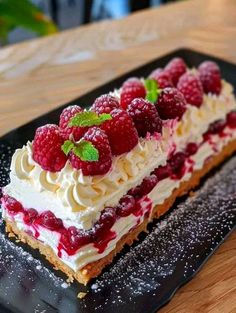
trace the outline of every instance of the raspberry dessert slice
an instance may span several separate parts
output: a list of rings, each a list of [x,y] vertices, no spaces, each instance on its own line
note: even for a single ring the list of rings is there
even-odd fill
[[[46,125],[37,129],[34,140],[14,153],[11,165],[10,183],[3,188],[3,196],[1,200],[1,208],[7,231],[13,233],[23,241],[40,250],[54,266],[66,273],[71,280],[75,279],[85,284],[92,278],[100,274],[103,269],[122,248],[126,244],[131,244],[146,227],[149,222],[167,212],[177,197],[187,193],[199,183],[200,179],[219,163],[236,150],[236,104],[231,85],[221,79],[219,68],[212,62],[201,63],[197,71],[189,69],[181,58],[175,58],[163,69],[156,69],[147,80],[133,78],[126,81],[120,90],[96,98],[90,110],[85,110],[76,105],[67,107],[61,114],[59,125]]]

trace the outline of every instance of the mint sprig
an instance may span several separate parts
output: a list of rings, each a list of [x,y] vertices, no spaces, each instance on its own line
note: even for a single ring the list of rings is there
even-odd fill
[[[112,119],[112,118],[111,114],[104,113],[99,115],[96,113],[92,111],[85,111],[77,114],[71,119],[68,125],[69,126],[85,127],[98,126],[100,125],[105,121]]]
[[[91,142],[85,140],[81,140],[77,143],[75,143],[70,140],[66,140],[62,146],[61,147],[62,150],[67,156],[71,151],[83,161],[91,161],[89,162],[98,161],[99,159],[99,152]]]
[[[146,100],[150,101],[152,103],[156,103],[158,99],[158,97],[160,93],[160,90],[157,81],[153,79],[146,79],[144,83],[145,83],[146,93]]]
[[[70,151],[74,148],[75,145],[74,144],[71,140],[66,140],[62,146],[61,147],[61,148],[64,153],[64,154],[68,155]]]

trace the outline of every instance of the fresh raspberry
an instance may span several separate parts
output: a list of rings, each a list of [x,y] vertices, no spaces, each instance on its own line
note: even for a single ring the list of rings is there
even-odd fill
[[[147,195],[156,185],[158,181],[157,177],[155,177],[157,176],[153,174],[149,176],[143,179],[143,180],[140,187],[141,187],[141,190],[140,191],[142,196]]]
[[[27,209],[29,210],[25,211],[25,214],[23,218],[24,222],[28,225],[31,225],[38,216],[38,212],[34,209],[30,208],[32,209]]]
[[[38,217],[36,221],[39,225],[43,226],[48,229],[54,231],[58,230],[63,227],[63,225],[62,220],[58,218],[50,211],[46,211],[42,213],[41,213]]]
[[[81,247],[85,245],[90,243],[91,240],[90,235],[88,232],[81,230],[78,229],[74,226],[70,226],[68,229],[68,231],[69,241],[72,247],[77,250]]]
[[[110,112],[112,119],[107,121],[103,123],[102,128],[106,133],[108,137],[113,155],[118,155],[122,154],[131,150],[137,145],[138,141],[138,136],[137,131],[135,127],[131,118],[126,111],[120,109],[116,109]]]
[[[118,204],[116,211],[119,216],[124,217],[128,216],[134,212],[135,208],[135,201],[133,197],[134,196],[128,195],[124,195],[119,202],[119,206]]]
[[[112,110],[120,107],[119,105],[119,101],[115,97],[108,94],[105,94],[96,99],[92,106],[90,110],[91,110],[97,113],[98,114],[106,113],[110,113]]]
[[[223,131],[223,130],[225,126],[225,121],[223,120],[218,120],[210,124],[209,128],[208,129],[207,134],[217,134]]]
[[[158,181],[160,181],[170,176],[171,174],[171,168],[169,164],[165,165],[167,166],[160,166],[153,171],[153,172],[156,176]]]
[[[74,255],[77,250],[81,247],[85,245],[90,243],[92,238],[91,239],[91,234],[87,231],[80,230],[73,226],[70,226],[68,229],[64,229],[61,231],[60,244],[67,253],[69,255]]]
[[[123,86],[122,84],[121,93],[121,100],[120,98],[121,107],[126,110],[127,106],[130,104],[133,99],[138,98],[145,98],[146,94],[146,91],[144,86],[142,82],[137,78],[131,78],[124,82]]]
[[[188,73],[183,74],[180,78],[177,85],[177,89],[183,94],[188,104],[190,104],[197,107],[200,107],[203,101],[203,88],[200,80],[196,75],[186,72]]]
[[[135,199],[139,199],[144,196],[146,195],[154,188],[158,181],[157,176],[153,173],[152,172],[151,175],[143,179],[142,183],[139,185],[133,188],[128,191],[128,195],[132,196]]]
[[[111,207],[107,207],[101,214],[99,221],[100,224],[102,224],[106,225],[107,228],[111,228],[114,224],[116,220],[116,216],[115,209]]]
[[[97,127],[92,127],[84,135],[83,139],[92,143],[99,152],[99,161],[83,161],[71,151],[69,158],[71,163],[73,167],[77,169],[81,169],[84,175],[103,175],[108,172],[111,166],[112,162],[111,155],[111,151],[107,135],[106,136],[105,132]]]
[[[56,125],[50,124],[41,127],[37,129],[35,135],[33,143],[33,159],[45,170],[52,172],[56,172],[61,170],[65,165],[67,159],[65,154],[62,152],[61,147],[64,141],[60,134],[59,127]]]
[[[175,86],[176,86],[180,77],[186,72],[187,68],[187,67],[183,59],[176,57],[178,58],[174,58],[166,65],[165,70],[165,71],[169,73],[171,79],[174,85]]]
[[[14,215],[18,213],[23,211],[23,208],[20,202],[19,202],[14,198],[8,195],[3,195],[1,202],[3,206],[9,213]]]
[[[110,207],[107,207],[101,214],[99,221],[95,223],[94,228],[93,226],[92,233],[93,241],[98,242],[103,238],[107,236],[106,235],[111,228],[114,224],[116,220],[116,216],[115,209]]]
[[[127,111],[130,117],[132,118],[136,128],[139,136],[144,137],[146,136],[147,132],[151,133],[157,132],[161,133],[162,129],[162,122],[154,105],[148,101],[144,99],[140,98],[135,98],[129,105]]]
[[[221,76],[220,69],[216,63],[211,61],[203,61],[198,68],[200,76],[200,79],[202,83],[203,87],[205,93],[210,93],[218,95],[220,94],[222,86],[221,81]]]
[[[142,197],[141,194],[141,185],[139,185],[137,186],[132,188],[128,191],[128,195],[132,196],[133,197],[135,198],[133,199],[138,199]]]
[[[77,114],[83,111],[83,110],[80,106],[76,105],[75,105],[67,107],[63,110],[60,116],[60,119],[59,124],[61,136],[62,136],[64,140],[70,139],[71,135],[73,137],[74,141],[79,141],[79,140],[84,134],[87,130],[89,128],[85,127],[75,127],[77,126],[69,127],[68,125],[71,119]]]
[[[159,114],[162,119],[173,119],[178,118],[180,119],[186,110],[187,103],[183,95],[180,91],[175,88],[168,88],[170,87],[163,89],[158,98],[158,100],[156,106],[157,110]]]
[[[191,142],[187,144],[187,146],[185,150],[186,155],[189,156],[193,155],[197,152],[198,148],[198,145],[196,143],[192,142]]]
[[[228,126],[232,128],[236,128],[236,111],[233,111],[227,114],[227,122]]]
[[[174,174],[177,178],[181,178],[183,174],[184,167],[186,156],[187,155],[183,152],[178,152],[174,154],[169,161],[169,163]]]
[[[167,87],[174,87],[174,86],[169,73],[166,71],[160,68],[159,68],[155,70],[150,74],[149,78],[152,79],[156,80],[160,89],[163,89]]]

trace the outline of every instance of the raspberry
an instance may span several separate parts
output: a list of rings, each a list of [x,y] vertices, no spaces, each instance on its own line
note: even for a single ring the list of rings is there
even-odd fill
[[[92,106],[90,110],[91,110],[97,113],[98,114],[106,113],[110,113],[112,110],[120,107],[119,105],[119,101],[114,97],[108,94],[105,94],[96,99]]]
[[[133,188],[132,188],[128,191],[128,195],[132,196],[133,197],[135,198],[133,199],[137,199],[141,198],[141,186],[139,186],[141,185],[137,186]]]
[[[50,211],[46,211],[42,213],[41,213],[37,219],[37,223],[42,226],[43,226],[48,229],[54,231],[58,230],[63,227],[63,225],[62,220],[58,218]]]
[[[177,153],[173,155],[169,161],[170,166],[173,172],[176,176],[177,178],[181,178],[183,173],[183,172],[186,156],[187,155],[183,152],[177,152]]]
[[[115,223],[116,219],[115,209],[113,208],[107,207],[102,213],[98,222],[96,222],[92,230],[92,235],[93,239],[95,242],[99,242],[101,239],[105,237],[107,233]]]
[[[160,166],[153,171],[153,172],[156,176],[158,181],[160,181],[170,176],[171,174],[171,169],[169,164],[165,165],[167,166]]]
[[[185,151],[186,155],[189,156],[193,155],[197,152],[198,148],[198,145],[195,143],[190,143],[192,142],[188,143],[186,148]]]
[[[88,232],[81,230],[78,229],[74,226],[70,226],[68,229],[68,233],[70,244],[77,250],[82,246],[83,246],[90,243],[91,240],[90,235]]]
[[[112,162],[111,155],[111,151],[107,135],[106,136],[105,132],[97,127],[92,127],[84,135],[83,139],[92,143],[99,152],[99,161],[83,161],[71,151],[69,158],[71,163],[73,167],[77,169],[81,169],[84,175],[102,175],[108,172],[111,166]]]
[[[205,93],[210,93],[218,95],[220,94],[222,86],[221,81],[221,75],[220,70],[218,66],[215,62],[210,61],[206,61],[202,63],[201,63],[199,67],[198,67],[201,83],[202,81],[203,88]]]
[[[64,229],[59,232],[61,232],[60,245],[66,251],[68,255],[74,255],[77,250],[81,247],[91,242],[91,234],[87,231],[80,230],[73,226],[71,226],[67,229]]]
[[[155,177],[157,176],[153,174],[148,177],[144,178],[142,182],[140,188],[141,186],[141,190],[140,191],[142,196],[147,195],[156,185],[158,181],[157,177]]]
[[[135,98],[129,105],[127,111],[130,117],[132,118],[136,128],[139,136],[144,137],[146,136],[147,132],[151,133],[157,132],[161,133],[162,129],[162,122],[154,105],[148,101],[144,99],[140,98]]]
[[[144,86],[142,82],[137,78],[131,78],[124,82],[123,86],[122,84],[121,93],[121,100],[120,98],[121,103],[120,103],[122,108],[126,110],[127,106],[130,104],[133,99],[138,98],[145,98],[146,94],[146,91]]]
[[[134,212],[135,208],[135,201],[132,195],[126,195],[122,197],[116,210],[117,214],[121,217],[124,217],[128,216]]]
[[[35,135],[33,143],[33,159],[45,170],[52,172],[56,172],[61,170],[65,165],[67,159],[65,154],[62,152],[61,147],[64,141],[60,134],[58,126],[52,124],[48,124],[37,129]]]
[[[63,110],[60,116],[60,119],[59,124],[61,136],[62,136],[64,140],[70,139],[71,135],[73,137],[74,141],[78,141],[84,134],[87,130],[89,128],[85,127],[78,127],[74,126],[70,127],[68,125],[71,119],[78,113],[82,112],[83,110],[80,106],[76,105],[75,105],[67,107]]]
[[[174,58],[166,65],[165,70],[169,75],[174,85],[175,86],[176,86],[180,77],[186,72],[187,68],[185,63],[183,59],[181,58]]]
[[[99,223],[102,224],[106,225],[107,228],[111,228],[114,224],[116,220],[116,218],[115,209],[111,207],[107,207],[102,213],[99,220]]]
[[[34,221],[38,216],[38,214],[36,210],[31,208],[32,209],[29,209],[26,211],[23,219],[25,223],[29,225],[33,223]]]
[[[223,120],[219,120],[215,122],[214,122],[211,124],[210,125],[208,129],[207,134],[217,134],[223,131],[223,130],[225,126],[225,121]]]
[[[9,213],[14,215],[18,213],[23,211],[23,208],[20,202],[19,202],[14,198],[7,195],[4,195],[1,200],[2,203],[4,207]]]
[[[137,145],[138,141],[138,136],[137,131],[135,127],[131,118],[126,111],[120,109],[116,109],[111,111],[112,119],[107,121],[103,123],[102,128],[106,133],[108,137],[113,155],[118,155],[122,154],[131,150]]]
[[[187,103],[183,95],[180,91],[175,88],[168,88],[170,87],[163,89],[158,98],[158,100],[156,106],[157,110],[159,114],[162,119],[173,119],[178,118],[180,119],[184,113],[185,112]]]
[[[168,72],[160,68],[159,68],[155,70],[150,74],[149,78],[156,80],[158,84],[158,87],[162,89],[168,87],[174,87],[173,83],[170,76]]]
[[[236,128],[236,112],[234,111],[233,111],[227,114],[227,122],[228,126],[232,128]]]
[[[180,78],[177,85],[178,90],[183,94],[188,104],[195,105],[193,106],[200,107],[203,101],[203,88],[200,79],[195,75],[191,73],[184,73]]]

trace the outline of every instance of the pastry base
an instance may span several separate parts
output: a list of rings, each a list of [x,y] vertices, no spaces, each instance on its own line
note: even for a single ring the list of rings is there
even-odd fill
[[[20,239],[23,242],[35,249],[39,249],[40,253],[44,255],[49,262],[58,270],[60,270],[66,274],[70,281],[76,280],[85,285],[93,278],[99,275],[106,265],[110,264],[117,253],[119,253],[126,244],[131,245],[141,232],[146,231],[147,225],[149,223],[154,219],[158,218],[169,210],[175,202],[176,198],[182,196],[190,191],[198,185],[201,178],[205,176],[210,170],[218,165],[234,152],[236,149],[236,140],[232,140],[229,144],[225,146],[221,152],[207,159],[202,169],[193,172],[191,178],[187,181],[181,183],[179,187],[173,191],[171,196],[165,200],[163,204],[155,206],[150,217],[144,220],[142,224],[139,225],[129,233],[125,234],[117,243],[116,248],[107,255],[101,259],[91,263],[85,266],[81,269],[75,272],[70,267],[63,263],[61,259],[55,254],[51,248],[24,232],[18,229],[15,223],[6,220],[6,231]]]

